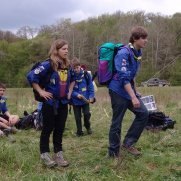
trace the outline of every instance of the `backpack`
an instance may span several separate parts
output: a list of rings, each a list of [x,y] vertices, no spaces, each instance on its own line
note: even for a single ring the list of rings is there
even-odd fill
[[[27,114],[29,115],[24,116],[26,117],[20,118],[19,122],[16,123],[15,126],[17,129],[23,129],[27,130],[32,128],[33,126],[34,115],[32,114]]]
[[[43,116],[41,111],[37,111],[39,112],[35,112],[34,115],[34,123],[33,121],[34,125],[35,126],[33,126],[35,130],[40,131],[43,129]]]
[[[39,86],[43,89],[45,89],[48,85],[50,81],[50,78],[52,74],[54,71],[52,66],[50,62],[50,68],[47,74],[46,83],[47,84],[43,85],[40,79]],[[39,93],[33,88],[34,97],[36,101],[41,102],[45,101],[44,100],[44,98],[42,97],[40,97]],[[32,67],[29,73],[27,74],[33,74],[34,70],[39,66],[41,65],[41,62],[36,62]],[[46,60],[44,61],[51,61],[48,59]]]
[[[115,44],[111,42],[107,42],[100,46],[98,50],[98,69],[93,76],[92,81],[97,75],[98,79],[98,83],[101,85],[107,85],[109,84],[111,80],[114,75],[114,58],[118,51],[119,50],[123,47],[124,47],[124,45],[120,43],[119,44]]]
[[[173,129],[174,127],[174,123],[175,125],[176,121],[171,119],[167,116],[166,116],[164,112],[158,112],[160,111],[154,112],[150,111],[149,114],[148,120],[145,128],[148,130],[151,129],[160,129],[165,131],[167,129]]]

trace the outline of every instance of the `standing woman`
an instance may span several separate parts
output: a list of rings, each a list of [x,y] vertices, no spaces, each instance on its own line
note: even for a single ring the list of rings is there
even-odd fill
[[[49,53],[49,57],[48,61],[45,61],[37,68],[31,73],[31,71],[27,76],[28,80],[36,91],[45,99],[42,106],[43,124],[44,124],[43,129],[41,133],[40,140],[40,148],[41,158],[48,167],[52,167],[57,164],[63,167],[70,165],[66,160],[65,162],[62,152],[62,139],[66,121],[68,113],[68,101],[67,96],[69,88],[70,80],[70,65],[69,61],[67,57],[68,51],[68,43],[64,40],[58,39],[52,43]],[[50,80],[48,84],[45,89],[39,88],[41,87],[37,84],[41,81],[46,81],[48,72],[52,66],[53,72],[51,75]],[[49,141],[50,135],[53,130],[53,142],[54,154],[52,158],[49,154],[50,150],[49,145]]]

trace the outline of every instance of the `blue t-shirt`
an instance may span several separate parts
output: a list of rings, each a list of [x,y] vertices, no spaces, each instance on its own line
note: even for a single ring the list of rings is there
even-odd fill
[[[7,104],[6,106],[6,102],[7,98],[6,100],[5,96],[2,96],[0,99],[0,113],[4,114],[7,110],[8,112]]]

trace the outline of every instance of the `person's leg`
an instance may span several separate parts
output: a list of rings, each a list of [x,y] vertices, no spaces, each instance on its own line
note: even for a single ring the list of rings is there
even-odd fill
[[[59,108],[57,109],[58,113],[58,114],[55,119],[55,123],[53,135],[53,139],[54,151],[55,155],[54,153],[53,159],[58,165],[64,167],[69,165],[70,164],[66,161],[64,159],[62,151],[62,140],[63,134],[65,127],[65,125],[68,113],[68,105],[66,104],[62,104],[60,101]]]
[[[145,126],[148,119],[148,117],[149,113],[147,109],[141,100],[138,98],[140,102],[140,108],[134,108],[132,104],[132,102],[130,102],[128,109],[134,113],[136,115],[134,121],[133,120],[132,124],[129,129],[125,137],[123,144],[124,145],[130,146],[135,144],[138,140]]]
[[[0,127],[3,129],[9,129],[10,127],[5,124],[1,122],[0,123]]]
[[[68,111],[68,106],[69,105],[60,103],[59,106],[58,110],[57,108],[58,113],[59,114],[55,116],[55,121],[53,135],[54,152],[56,153],[60,151],[62,151],[62,141],[63,133],[65,128],[65,124],[67,119]]]
[[[9,134],[9,133],[14,134],[16,134],[18,131],[19,130],[15,128],[5,124],[6,123],[4,123],[0,121],[0,124],[2,128],[4,133]],[[2,121],[3,118],[5,120],[3,121],[8,121],[8,117],[5,115],[1,116],[3,115],[0,115]]]
[[[84,117],[84,126],[87,130],[88,134],[91,134],[92,133],[90,125],[91,125],[90,118],[91,116],[89,104],[86,104],[82,106],[83,113]]]
[[[75,120],[76,120],[77,131],[76,135],[79,136],[83,135],[82,126],[81,115],[82,117],[81,112],[81,107],[83,106],[80,105],[76,106],[78,105],[74,106],[76,105],[73,106]]]
[[[119,155],[120,145],[121,135],[121,131],[122,121],[125,113],[127,109],[128,104],[128,100],[114,92],[110,90],[109,92],[111,99],[111,103],[113,112],[112,121],[110,128],[109,135],[109,141],[108,154],[110,157],[114,157]]]
[[[44,124],[43,127],[40,138],[40,151],[41,153],[50,152],[49,145],[49,141],[50,135],[54,128],[55,121],[55,117],[54,113],[53,106],[52,106],[48,104],[44,103],[42,107],[43,123]]]
[[[130,110],[136,115],[134,120],[127,133],[124,139],[123,144],[121,147],[121,149],[130,153],[134,155],[140,155],[141,153],[136,149],[134,145],[138,140],[139,139],[142,132],[145,126],[148,119],[148,115],[149,115],[148,111],[142,101],[138,98],[140,102],[140,108],[134,108],[132,104],[132,102],[130,102],[129,107],[128,109]]]
[[[56,165],[56,162],[51,158],[49,154],[50,150],[49,145],[49,141],[50,135],[54,128],[55,118],[53,107],[54,106],[49,105],[45,103],[44,103],[42,107],[43,123],[43,127],[40,138],[40,148],[41,158],[48,167],[52,167]]]

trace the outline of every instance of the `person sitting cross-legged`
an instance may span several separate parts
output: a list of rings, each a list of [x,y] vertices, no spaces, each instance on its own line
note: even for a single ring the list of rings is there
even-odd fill
[[[0,83],[0,122],[6,125],[10,128],[12,128],[19,120],[19,116],[17,115],[11,115],[9,111],[8,110],[6,103],[6,97],[4,95],[6,88],[6,86],[2,83]],[[13,129],[15,129],[14,127]]]

